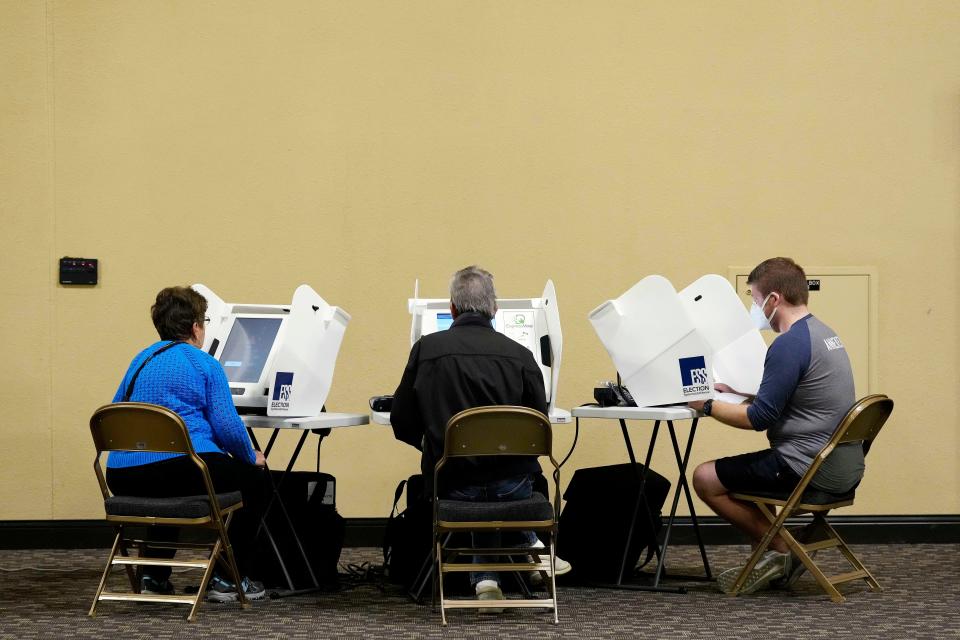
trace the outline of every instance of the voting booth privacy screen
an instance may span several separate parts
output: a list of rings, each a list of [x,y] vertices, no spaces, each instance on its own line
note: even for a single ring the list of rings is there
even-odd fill
[[[756,395],[761,382],[767,346],[760,333],[754,325],[731,283],[724,277],[714,274],[708,274],[693,282],[678,294],[688,314],[692,319],[697,330],[713,352],[713,374],[715,382],[721,382],[743,394]]]
[[[539,366],[544,380],[546,398],[550,412],[554,413],[555,396],[557,392],[562,351],[562,334],[556,292],[552,280],[548,280],[540,298],[497,298],[498,311],[490,323],[495,330],[530,350]],[[410,339],[411,346],[424,335],[448,329],[453,322],[449,298],[431,299],[419,298],[419,287],[418,282],[415,286],[414,297],[408,300],[408,309],[412,316]]]
[[[329,305],[308,284],[297,287],[290,305],[267,305],[227,303],[206,286],[196,283],[193,288],[207,300],[209,318],[203,350],[219,360],[226,374],[234,403],[239,412],[273,416],[298,417],[320,414],[329,392],[337,356],[350,315],[341,308]]]
[[[679,294],[667,279],[656,274],[643,279],[615,300],[608,300],[589,313],[589,320],[638,406],[654,406],[714,398],[714,382],[723,382],[742,392],[755,394],[759,385],[766,347],[731,285],[721,276],[707,275],[697,280]]]

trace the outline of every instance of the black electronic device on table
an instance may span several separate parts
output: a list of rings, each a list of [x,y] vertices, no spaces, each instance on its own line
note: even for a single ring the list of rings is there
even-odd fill
[[[390,412],[392,408],[393,395],[383,395],[381,396],[375,396],[370,398],[369,403],[371,410],[378,412]]]
[[[610,381],[609,381],[600,386],[596,387],[594,391],[594,396],[598,404],[603,407],[613,406],[630,407],[638,406],[627,388]]]

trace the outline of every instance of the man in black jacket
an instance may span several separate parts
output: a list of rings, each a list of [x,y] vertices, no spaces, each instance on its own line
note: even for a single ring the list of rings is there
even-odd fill
[[[464,409],[493,405],[522,405],[544,413],[548,411],[542,374],[531,351],[494,330],[492,322],[497,310],[496,297],[491,274],[475,265],[454,273],[450,287],[453,324],[449,329],[424,336],[413,346],[399,386],[393,397],[391,421],[396,438],[422,450],[421,469],[430,487],[435,465],[442,455],[446,425],[451,417]],[[541,472],[536,457],[511,457],[460,458],[448,461],[439,480],[439,495],[458,500],[481,501],[517,500],[531,497],[534,476]],[[496,573],[470,573],[479,599],[502,599]],[[498,533],[474,535],[474,547],[500,547]],[[543,546],[532,532],[525,532],[525,546]],[[567,573],[571,566],[557,557],[557,574]]]

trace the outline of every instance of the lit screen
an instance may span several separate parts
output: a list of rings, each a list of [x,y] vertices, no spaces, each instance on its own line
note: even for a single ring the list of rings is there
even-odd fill
[[[439,331],[449,329],[453,322],[453,318],[451,313],[437,313],[437,330]]]
[[[451,313],[437,313],[436,320],[437,331],[449,329],[452,325],[454,319]],[[496,330],[496,320],[492,318],[491,321],[491,326]]]
[[[250,383],[258,382],[282,321],[282,318],[266,318],[236,317],[220,358],[229,382]]]

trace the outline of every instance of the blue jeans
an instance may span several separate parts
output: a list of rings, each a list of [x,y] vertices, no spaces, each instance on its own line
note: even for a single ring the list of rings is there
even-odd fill
[[[453,500],[475,502],[522,500],[531,497],[533,484],[531,476],[524,475],[500,480],[492,480],[482,484],[462,486],[446,490],[444,497]],[[493,548],[503,546],[500,531],[472,532],[472,547],[477,548]],[[515,544],[507,546],[524,547],[531,547],[537,540],[535,533],[531,531],[520,532]],[[481,580],[491,580],[500,583],[496,572],[470,572],[470,584],[475,587]],[[497,562],[498,556],[473,556],[474,563]]]

